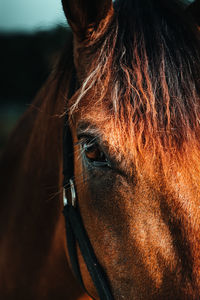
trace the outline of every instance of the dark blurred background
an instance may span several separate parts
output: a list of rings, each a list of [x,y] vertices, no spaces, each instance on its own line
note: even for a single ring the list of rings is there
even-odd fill
[[[10,133],[23,113],[28,107],[38,91],[48,76],[51,70],[55,60],[64,46],[66,39],[66,31],[67,25],[61,5],[61,0],[1,0],[0,3],[0,153],[1,153]]]

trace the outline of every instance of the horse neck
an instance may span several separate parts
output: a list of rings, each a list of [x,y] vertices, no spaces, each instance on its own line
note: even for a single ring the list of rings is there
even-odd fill
[[[44,121],[45,111],[41,112],[43,106],[42,101],[40,96],[20,121],[17,127],[11,137],[1,162],[2,179],[1,182],[1,193],[2,193],[0,225],[1,232],[0,236],[1,242],[1,259],[0,264],[4,274],[2,283],[15,286],[20,285],[23,281],[18,275],[24,276],[24,283],[27,279],[34,283],[51,252],[54,251],[55,244],[54,240],[56,235],[57,245],[59,240],[60,249],[64,252],[64,234],[59,239],[57,228],[60,227],[61,205],[61,199],[60,188],[62,185],[62,162],[61,153],[62,120],[58,118],[52,118],[48,116]],[[42,136],[44,125],[48,128],[48,135],[46,139]],[[8,262],[11,267],[10,271],[7,267]],[[30,274],[35,280],[31,281]],[[33,107],[40,107],[36,109]]]

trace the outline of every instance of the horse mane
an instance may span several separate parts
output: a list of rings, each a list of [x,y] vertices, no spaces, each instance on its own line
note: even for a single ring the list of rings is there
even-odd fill
[[[126,133],[130,133],[127,139],[132,139],[135,156],[135,164],[146,169],[149,174],[155,175],[157,167],[161,168],[166,178],[170,178],[174,174],[178,174],[190,181],[199,180],[200,168],[200,129],[199,125],[200,115],[200,51],[200,36],[197,25],[187,12],[182,1],[133,0],[117,0],[115,4],[116,13],[112,23],[104,36],[94,41],[88,41],[82,50],[86,58],[90,57],[87,68],[89,76],[83,81],[76,100],[71,106],[71,115],[75,112],[84,96],[96,100],[96,107],[100,103],[104,103],[109,115],[119,121],[117,126]],[[91,64],[91,54],[94,58]]]

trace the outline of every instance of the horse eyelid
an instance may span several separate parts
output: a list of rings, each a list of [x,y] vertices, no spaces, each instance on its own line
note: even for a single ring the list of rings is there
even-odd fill
[[[85,154],[84,155],[87,160],[87,163],[93,166],[94,167],[107,167],[112,168],[111,164],[107,156],[99,144],[96,140],[97,140],[97,138],[93,136],[85,135],[82,134],[77,136],[79,140],[76,144],[76,145],[80,145],[82,148],[81,155]],[[90,146],[94,146],[92,145],[96,144],[96,146],[100,148],[100,152],[101,150],[105,156],[106,160],[105,162],[91,161],[86,157],[85,153],[85,149],[83,147],[84,143],[88,142],[89,147]]]
[[[78,144],[82,143],[80,142],[84,140],[86,141],[89,140],[90,142],[97,141],[98,137],[88,133],[79,133],[81,134],[77,134],[77,137],[79,141],[78,140]],[[98,142],[97,144],[99,144]]]

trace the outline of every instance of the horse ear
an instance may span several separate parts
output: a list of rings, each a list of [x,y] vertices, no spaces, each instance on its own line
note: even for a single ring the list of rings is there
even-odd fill
[[[111,19],[113,15],[113,7],[112,0],[62,0],[63,8],[68,21],[73,31],[77,37],[83,39],[87,37],[92,33],[101,31],[106,28]]]
[[[196,21],[198,26],[200,26],[200,0],[195,0],[187,9],[188,12],[193,16]]]

